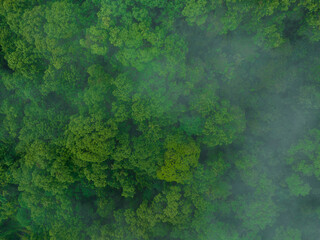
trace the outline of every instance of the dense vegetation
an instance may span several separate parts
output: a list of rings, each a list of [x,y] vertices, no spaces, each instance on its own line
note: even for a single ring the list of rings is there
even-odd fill
[[[0,0],[0,239],[65,240],[286,240],[319,240],[320,233],[320,2],[312,0],[42,0]]]

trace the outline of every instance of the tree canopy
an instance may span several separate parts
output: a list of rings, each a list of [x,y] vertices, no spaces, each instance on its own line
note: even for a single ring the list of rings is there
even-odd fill
[[[320,233],[320,2],[311,0],[117,0],[1,0],[0,5],[0,240],[30,239],[35,240],[269,240],[319,240]]]

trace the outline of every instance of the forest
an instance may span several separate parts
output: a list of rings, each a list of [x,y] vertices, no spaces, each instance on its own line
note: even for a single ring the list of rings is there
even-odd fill
[[[320,1],[316,0],[0,0],[0,240],[319,240],[320,232]]]

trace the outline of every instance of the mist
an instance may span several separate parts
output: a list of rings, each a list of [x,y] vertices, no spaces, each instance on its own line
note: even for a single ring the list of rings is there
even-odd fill
[[[119,240],[318,240],[320,235],[320,47],[320,4],[307,1],[191,0],[176,1],[124,0],[59,0],[55,1],[3,0],[0,4],[0,239]]]

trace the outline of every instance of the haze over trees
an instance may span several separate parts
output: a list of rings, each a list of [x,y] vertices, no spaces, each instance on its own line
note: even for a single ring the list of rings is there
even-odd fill
[[[7,240],[190,240],[319,240],[320,233],[320,2],[311,0],[109,0],[0,0],[0,240]]]

